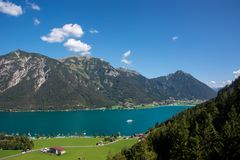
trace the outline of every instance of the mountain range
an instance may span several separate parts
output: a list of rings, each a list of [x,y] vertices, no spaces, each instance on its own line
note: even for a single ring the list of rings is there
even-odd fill
[[[124,68],[115,68],[105,61],[99,58],[78,56],[61,59],[55,59],[36,53],[31,53],[20,50],[16,50],[4,55],[0,56],[0,103],[1,109],[36,109],[40,110],[51,109],[77,109],[86,107],[91,108],[104,107],[108,107],[116,105],[120,105],[133,104],[133,105],[157,102],[171,98],[180,100],[185,99],[191,100],[196,99],[206,100],[216,96],[216,92],[206,85],[189,74],[182,71],[177,71],[169,75],[151,79],[147,78],[135,71]]]

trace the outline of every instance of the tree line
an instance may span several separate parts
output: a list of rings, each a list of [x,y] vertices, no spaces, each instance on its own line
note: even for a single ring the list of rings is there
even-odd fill
[[[0,149],[7,150],[25,150],[23,151],[30,149],[32,149],[34,145],[33,141],[28,138],[29,137],[23,136],[14,136],[8,135],[1,133],[0,134]]]

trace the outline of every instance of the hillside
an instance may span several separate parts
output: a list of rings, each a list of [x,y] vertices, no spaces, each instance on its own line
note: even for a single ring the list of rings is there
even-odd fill
[[[90,107],[90,108],[105,107],[109,107],[115,105],[122,105],[131,104],[133,105],[151,103],[157,101],[165,100],[171,98],[180,99],[201,99],[203,100],[213,98],[216,94],[213,90],[203,83],[199,81],[189,74],[181,71],[161,77],[153,79],[149,79],[135,71],[123,68],[114,68],[107,62],[98,58],[90,57],[70,57],[59,60],[53,59],[43,55],[35,53],[30,53],[20,50],[16,50],[0,57],[0,105],[2,110],[15,109],[38,109],[42,110],[49,109],[68,109]]]
[[[144,141],[140,142],[129,149],[124,149],[118,154],[108,159],[117,160],[133,160],[137,159],[146,160],[166,160],[170,159],[174,160],[179,159],[215,159],[219,160],[232,159],[240,159],[240,77],[231,84],[232,85],[226,87],[219,91],[218,96],[214,99],[183,112],[171,119],[159,125],[158,124],[147,132],[147,137]]]

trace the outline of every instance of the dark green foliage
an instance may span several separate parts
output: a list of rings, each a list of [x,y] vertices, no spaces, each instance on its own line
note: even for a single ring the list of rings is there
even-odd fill
[[[152,152],[145,143],[139,143],[135,145],[133,145],[135,146],[129,149],[125,148],[120,152],[122,153],[119,153],[112,157],[112,159],[123,160],[133,159],[136,160],[152,160],[156,159],[156,155],[155,152]]]
[[[111,158],[115,160],[123,159],[130,160],[140,159],[139,157],[144,157],[150,152],[154,160],[166,160],[170,159],[175,160],[190,160],[194,159],[203,160],[209,159],[210,160],[234,160],[240,159],[240,77],[230,85],[219,91],[218,95],[216,98],[195,107],[179,114],[172,119],[165,122],[159,125],[156,125],[148,134],[146,141],[137,144],[129,149],[125,149],[120,153]]]
[[[0,149],[7,150],[24,150],[24,151],[28,149],[32,149],[34,145],[32,139],[31,141],[28,137],[22,136],[11,136],[3,134],[0,134]]]

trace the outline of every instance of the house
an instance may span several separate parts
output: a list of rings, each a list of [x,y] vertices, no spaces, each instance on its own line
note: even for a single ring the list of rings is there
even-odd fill
[[[63,147],[59,146],[54,146],[56,147],[50,147],[48,152],[53,153],[57,155],[61,155],[67,152],[65,150]]]

